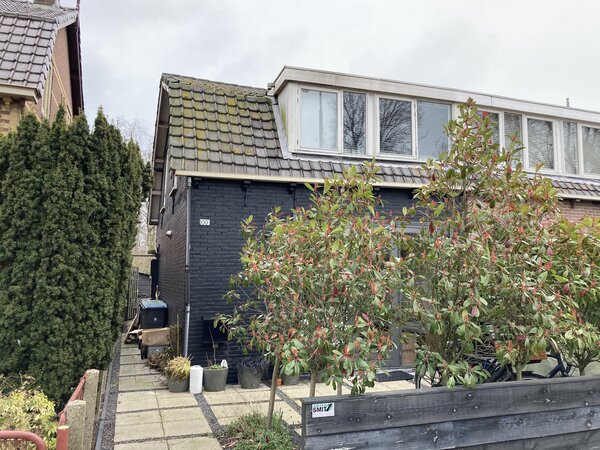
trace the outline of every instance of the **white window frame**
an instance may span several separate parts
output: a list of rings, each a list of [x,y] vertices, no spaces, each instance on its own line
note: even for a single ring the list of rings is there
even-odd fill
[[[600,173],[594,174],[585,173],[585,169],[583,149],[583,127],[592,128],[600,131],[600,124],[596,124],[587,122],[576,122],[578,127],[577,133],[578,139],[578,170],[580,171],[577,175],[578,177],[590,179],[596,179],[600,178]],[[600,158],[600,152],[598,156]]]
[[[375,137],[375,154],[378,159],[396,161],[418,161],[417,143],[416,134],[416,103],[417,99],[413,98],[394,95],[376,94],[378,95],[374,95],[375,124],[376,128]],[[381,131],[380,122],[380,109],[379,105],[382,98],[385,99],[405,101],[411,103],[411,123],[412,155],[397,155],[389,153],[382,153],[380,146],[380,135]]]
[[[304,152],[328,155],[337,155],[341,154],[341,150],[343,135],[343,130],[340,129],[340,120],[342,117],[342,112],[341,108],[343,108],[341,90],[333,89],[323,87],[299,86],[298,91],[298,116],[297,126],[298,146],[298,150]],[[302,142],[302,91],[307,91],[328,92],[337,94],[337,125],[336,148],[335,150],[309,147],[303,147]]]
[[[541,168],[540,173],[555,174],[559,174],[562,163],[559,157],[560,153],[562,156],[562,151],[559,151],[559,140],[557,136],[557,125],[558,121],[556,119],[542,116],[521,114],[522,118],[522,122],[523,144],[525,148],[523,152],[523,167],[528,172],[535,172],[535,167],[531,168],[529,165],[529,136],[527,119],[546,121],[552,123],[554,168],[550,169],[544,166]],[[561,134],[562,132],[562,126],[561,128]]]
[[[419,145],[418,132],[419,128],[418,117],[418,101],[445,105],[449,107],[450,116],[449,120],[453,120],[455,116],[455,110],[458,106],[454,107],[454,104],[450,103],[446,101],[439,101],[435,99],[421,98],[416,98],[414,111],[415,117],[415,124],[414,137],[417,157],[417,161],[426,163],[427,159],[421,157],[419,153]],[[450,149],[452,143],[450,137],[446,136],[448,143],[448,149]]]
[[[339,127],[340,129],[340,153],[346,157],[363,158],[363,159],[368,156],[372,156],[372,152],[370,148],[370,138],[371,134],[370,127],[372,126],[370,120],[371,115],[370,106],[370,94],[367,92],[360,91],[353,89],[344,89],[340,91],[341,95],[341,111]],[[352,154],[344,152],[344,113],[343,94],[346,93],[361,94],[365,96],[365,154]]]

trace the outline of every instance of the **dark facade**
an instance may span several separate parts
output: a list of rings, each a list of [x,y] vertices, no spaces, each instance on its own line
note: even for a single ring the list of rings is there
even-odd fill
[[[241,270],[240,253],[243,242],[241,234],[241,222],[252,214],[257,225],[264,223],[265,217],[278,205],[284,213],[296,207],[310,206],[309,191],[306,187],[283,183],[272,183],[217,180],[200,180],[195,182],[191,192],[192,203],[191,207],[190,272],[191,310],[189,336],[189,352],[194,358],[194,363],[206,365],[207,356],[212,359],[212,345],[207,327],[211,324],[216,314],[228,312],[232,309],[223,297],[228,290],[230,277]],[[173,211],[169,198],[165,207],[164,218],[157,234],[159,244],[160,272],[160,297],[169,304],[170,323],[175,324],[177,313],[181,324],[183,320],[185,292],[185,189],[176,194]],[[403,207],[412,205],[412,194],[411,190],[381,189],[380,194],[384,202],[383,210],[398,213]],[[226,358],[232,367],[236,360],[240,355],[240,348],[234,344],[221,342],[217,351],[217,359]],[[210,225],[199,225],[201,220],[210,219]],[[173,233],[171,239],[166,236],[168,229]],[[236,378],[232,370],[229,376]]]

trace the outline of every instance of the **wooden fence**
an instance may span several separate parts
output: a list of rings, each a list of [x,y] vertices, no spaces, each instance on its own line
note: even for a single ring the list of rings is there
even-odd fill
[[[457,388],[439,388],[367,394],[360,396],[334,396],[302,399],[302,435],[306,449],[440,449],[463,448],[510,449],[600,448],[600,377],[575,377],[569,378],[486,384],[473,389]]]
[[[139,273],[138,267],[133,266],[130,270],[130,273],[128,287],[128,293],[127,304],[125,312],[125,321],[134,319],[135,315],[137,311],[138,299],[138,295]]]

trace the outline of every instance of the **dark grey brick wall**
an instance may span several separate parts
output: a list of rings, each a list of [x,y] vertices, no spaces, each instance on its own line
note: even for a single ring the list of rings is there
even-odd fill
[[[222,297],[229,290],[229,278],[240,270],[239,256],[243,241],[240,230],[240,222],[252,214],[258,224],[262,224],[266,216],[276,206],[280,206],[283,212],[289,211],[295,207],[309,205],[309,191],[303,186],[297,186],[294,199],[294,194],[290,192],[290,185],[273,183],[252,183],[246,186],[242,181],[202,180],[192,192],[191,251],[191,313],[189,351],[194,357],[194,363],[205,365],[207,354],[212,358],[212,347],[210,341],[204,343],[204,321],[213,319],[218,312],[228,312],[231,308]],[[382,190],[380,193],[385,203],[384,210],[400,211],[402,207],[411,205],[412,193],[407,190]],[[217,352],[217,359],[226,358],[232,367],[241,353],[239,348],[233,344],[221,344]],[[161,273],[173,272],[163,267],[168,263],[161,257]],[[210,226],[200,226],[200,219],[210,219]],[[230,369],[230,382],[235,381],[235,371]],[[185,224],[185,217],[176,213],[178,220]],[[168,281],[160,279],[163,286]]]
[[[159,252],[159,285],[160,299],[166,302],[169,307],[169,324],[175,324],[179,315],[179,322],[182,328],[184,323],[185,279],[186,204],[185,179],[179,178],[179,189],[175,196],[166,198],[165,211],[161,216],[157,232],[157,244]],[[172,237],[168,238],[165,233],[171,229]],[[183,347],[183,342],[179,343]]]

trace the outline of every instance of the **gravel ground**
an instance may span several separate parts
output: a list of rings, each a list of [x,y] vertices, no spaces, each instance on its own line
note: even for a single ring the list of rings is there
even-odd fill
[[[119,379],[120,362],[121,342],[122,337],[118,338],[115,354],[111,366],[111,374],[105,395],[108,399],[103,399],[102,409],[106,407],[106,411],[101,411],[100,416],[102,419],[102,413],[105,413],[104,420],[98,424],[98,429],[102,428],[101,442],[96,439],[96,450],[111,450],[114,446],[113,442],[114,436],[115,420],[117,404]]]
[[[198,405],[205,417],[212,431],[214,437],[220,440],[224,435],[224,429],[218,422],[218,421],[204,397],[201,393],[199,393],[194,395]]]

